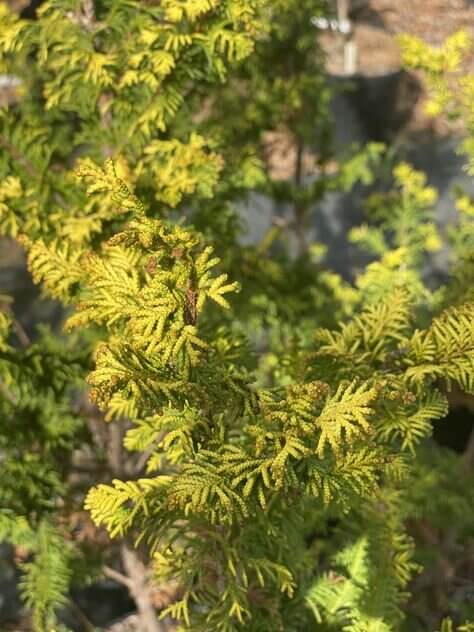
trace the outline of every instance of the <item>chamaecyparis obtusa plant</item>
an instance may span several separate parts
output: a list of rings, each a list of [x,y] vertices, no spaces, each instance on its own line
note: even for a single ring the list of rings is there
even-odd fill
[[[101,255],[91,256],[85,264],[83,298],[66,326],[70,328],[93,322],[106,325],[111,337],[96,350],[96,368],[88,378],[94,398],[110,418],[125,414],[135,422],[124,441],[129,450],[152,450],[147,467],[150,477],[98,486],[88,494],[87,505],[96,523],[105,524],[112,535],[122,536],[132,530],[149,545],[154,556],[157,576],[163,581],[177,578],[184,594],[166,610],[191,629],[228,629],[273,627],[303,629],[308,622],[303,589],[315,562],[304,545],[305,525],[297,522],[308,513],[320,528],[330,514],[341,526],[335,540],[352,533],[334,560],[348,570],[348,578],[326,575],[305,595],[318,620],[353,629],[396,629],[401,621],[404,590],[416,565],[411,561],[413,544],[404,527],[406,506],[403,495],[417,445],[431,433],[432,421],[447,414],[447,402],[439,381],[458,384],[464,391],[473,391],[473,336],[469,303],[444,310],[425,328],[417,328],[415,299],[406,289],[396,288],[383,300],[368,303],[338,331],[318,330],[315,349],[304,349],[293,358],[294,381],[286,386],[256,389],[245,362],[248,351],[228,330],[206,332],[205,310],[208,300],[227,308],[226,294],[235,290],[224,275],[212,276],[209,271],[218,263],[191,232],[144,217],[136,201],[137,218],[108,241]],[[83,174],[105,189],[111,186],[108,172],[87,171]],[[114,186],[124,194],[122,181]]]
[[[225,202],[265,179],[257,151],[246,140],[242,153],[225,150],[225,120],[198,128],[199,95],[233,63],[247,57],[259,37],[255,59],[266,60],[279,37],[288,42],[287,20],[294,4],[282,2],[283,16],[263,2],[187,2],[46,3],[36,23],[26,23],[5,12],[1,47],[4,69],[23,78],[23,97],[2,116],[3,166],[2,231],[20,237],[28,252],[30,270],[45,292],[73,308],[66,324],[74,349],[85,349],[74,361],[42,339],[21,352],[11,346],[6,318],[3,348],[11,419],[17,419],[18,389],[25,382],[25,402],[36,394],[34,414],[45,438],[28,452],[47,465],[41,501],[48,507],[7,504],[2,533],[34,554],[25,564],[25,595],[35,608],[37,630],[51,630],[80,551],[60,544],[71,532],[57,507],[82,502],[80,493],[62,485],[54,449],[78,444],[74,418],[67,424],[42,416],[45,400],[59,412],[75,379],[87,372],[93,400],[104,413],[110,430],[124,428],[127,457],[120,449],[108,455],[106,475],[93,474],[86,504],[95,522],[122,543],[122,564],[129,576],[107,569],[127,583],[141,612],[143,629],[158,630],[141,557],[131,559],[133,542],[151,558],[156,581],[178,585],[175,597],[161,615],[172,615],[187,630],[399,630],[408,584],[416,568],[413,540],[404,524],[419,504],[417,474],[430,481],[418,448],[430,435],[433,421],[447,412],[444,384],[473,391],[472,307],[463,294],[436,303],[419,275],[423,252],[438,247],[439,237],[428,213],[435,196],[419,175],[403,164],[395,171],[396,187],[388,199],[371,199],[372,221],[353,236],[378,257],[351,288],[332,275],[321,285],[318,266],[307,267],[309,302],[301,304],[300,292],[291,311],[278,308],[275,319],[300,330],[283,344],[272,344],[272,380],[255,371],[255,351],[242,332],[245,321],[235,293],[247,276],[222,249],[219,237],[238,255],[232,213],[219,217],[211,198]],[[265,243],[246,262],[264,258],[268,267],[257,290],[278,305],[277,287],[289,264],[275,265]],[[367,174],[367,160],[381,152],[376,146],[344,167],[337,187]],[[292,107],[302,122],[292,132],[300,139],[306,114],[297,100],[315,85],[295,82]],[[257,106],[290,126],[286,110],[266,95]],[[21,473],[35,495],[31,477],[40,475],[34,464]],[[343,322],[317,314],[330,304]],[[25,374],[22,354],[32,358],[33,371]],[[242,86],[256,82],[243,69]],[[22,62],[33,57],[37,63],[34,71]],[[292,197],[311,194],[295,187]],[[243,287],[243,305],[253,306]],[[76,172],[88,185],[77,184]]]

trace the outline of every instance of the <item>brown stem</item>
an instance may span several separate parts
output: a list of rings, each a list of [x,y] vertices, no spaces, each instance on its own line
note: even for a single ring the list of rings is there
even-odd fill
[[[474,428],[471,432],[467,445],[464,452],[462,456],[462,465],[463,469],[466,474],[470,472],[474,465]]]
[[[306,212],[306,208],[297,206],[295,208],[295,219],[296,217],[295,228],[296,235],[298,242],[298,247],[300,256],[304,256],[308,251],[308,247],[305,222]]]
[[[16,334],[21,344],[25,349],[27,347],[32,343],[29,337],[20,322],[15,318],[13,321],[13,327]]]
[[[123,472],[123,444],[124,430],[121,422],[111,422],[108,429],[109,431],[108,435],[109,441],[107,448],[107,460],[112,471],[115,476],[120,476]]]
[[[104,575],[117,583],[126,587],[130,590],[132,589],[132,583],[130,579],[126,576],[112,568],[106,565],[102,569]]]
[[[82,8],[83,22],[86,25],[90,27],[94,24],[95,20],[95,9],[93,0],[83,0],[82,4]]]
[[[9,315],[11,319],[13,328],[18,339],[22,347],[26,348],[31,345],[31,341],[28,335],[21,324],[15,316],[13,311],[9,305],[5,305],[2,310]]]
[[[302,257],[308,252],[308,246],[306,232],[306,206],[299,202],[295,202],[294,209],[295,227],[295,231],[299,246],[299,253]],[[298,189],[301,185],[303,176],[303,145],[300,141],[297,146],[296,160],[294,181]]]
[[[76,615],[80,620],[84,629],[88,632],[94,632],[95,627],[89,619],[75,601],[71,600],[69,602]]]
[[[140,559],[137,552],[126,545],[122,543],[121,550],[122,561],[130,582],[130,586],[129,591],[136,603],[141,622],[141,626],[140,630],[144,632],[165,632],[165,627],[158,619],[155,609],[152,604],[152,594],[147,579],[147,574],[146,567]]]
[[[144,450],[139,457],[136,462],[133,466],[133,474],[138,475],[142,472],[147,462],[153,453],[153,448],[149,448]]]
[[[296,157],[295,172],[294,180],[296,185],[300,186],[302,182],[303,170],[303,146],[301,142],[298,142],[297,149]]]
[[[85,418],[85,422],[91,435],[93,444],[95,446],[101,451],[105,450],[108,443],[108,428],[104,422],[103,416],[97,406],[90,401],[87,392],[81,392],[76,400],[74,407],[76,414],[79,414]]]
[[[0,136],[0,144],[10,155],[13,159],[25,169],[30,177],[34,179],[38,179],[42,177],[41,175],[27,158],[20,153],[4,136]],[[59,205],[66,209],[68,206],[64,198],[58,193],[54,193],[53,198]]]
[[[98,106],[100,115],[101,126],[104,130],[108,130],[112,122],[112,118],[108,107],[110,102],[112,99],[112,94],[107,92],[100,95],[98,102]],[[103,149],[103,153],[105,158],[111,158],[114,153],[113,148],[109,146],[105,146]]]
[[[165,632],[165,628],[162,623],[158,621],[156,611],[153,605],[153,597],[148,580],[147,568],[140,558],[137,552],[124,542],[121,546],[121,558],[125,572],[125,576],[109,567],[105,567],[104,571],[106,575],[127,587],[136,604],[140,620],[140,630],[144,632]],[[119,422],[112,422],[109,427],[109,443],[107,453],[107,459],[109,467],[115,476],[124,476],[125,472],[123,440],[124,432],[123,425]]]
[[[0,135],[0,145],[11,155],[14,160],[23,166],[23,167],[32,178],[36,178],[40,175],[30,161],[26,158],[4,137]]]
[[[6,400],[10,402],[13,406],[17,406],[18,404],[17,398],[13,395],[7,386],[1,382],[0,383],[0,392]]]

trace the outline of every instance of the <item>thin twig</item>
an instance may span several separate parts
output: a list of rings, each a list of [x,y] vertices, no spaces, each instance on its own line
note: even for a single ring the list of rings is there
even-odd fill
[[[31,177],[36,178],[40,176],[38,172],[29,160],[22,155],[4,136],[0,136],[0,144],[12,157],[15,161],[22,165]]]
[[[13,328],[22,347],[26,348],[31,345],[31,340],[9,305],[5,305],[2,310],[10,316],[12,322]]]
[[[157,614],[153,604],[152,596],[148,579],[146,566],[141,560],[137,551],[122,543],[121,550],[121,555],[123,564],[132,584],[130,592],[134,599],[139,613],[143,632],[165,632],[164,624],[158,620]]]
[[[141,473],[147,462],[153,453],[153,448],[149,448],[144,450],[139,457],[136,462],[133,466],[133,474],[138,475]]]
[[[16,397],[12,394],[6,385],[2,382],[0,382],[0,392],[5,398],[8,401],[14,406],[18,406],[18,401]]]
[[[109,466],[114,475],[115,476],[120,477],[123,473],[123,445],[124,433],[123,422],[117,421],[109,423],[108,430],[108,438],[107,455],[106,455]]]
[[[87,25],[91,26],[95,21],[95,9],[93,0],[83,0],[82,5],[82,11],[84,19]]]
[[[35,179],[39,179],[43,177],[41,173],[37,170],[29,160],[24,156],[4,137],[0,135],[0,145],[10,154],[13,159],[25,169],[30,177]],[[62,208],[67,209],[68,205],[63,196],[59,193],[55,192],[53,196],[54,201],[58,203]]]
[[[115,582],[124,586],[130,591],[132,587],[132,581],[128,577],[112,568],[106,565],[102,569],[104,575]]]
[[[307,210],[306,206],[297,200],[294,205],[294,211],[295,231],[298,242],[300,256],[306,255],[308,251],[306,218]],[[295,184],[298,188],[302,186],[303,182],[303,152],[304,150],[302,142],[298,142],[296,153],[296,161],[294,179]]]
[[[31,341],[29,337],[20,322],[16,318],[13,321],[13,327],[18,338],[21,344],[25,348],[31,345]]]
[[[79,619],[80,619],[83,626],[87,632],[94,632],[96,628],[78,605],[74,600],[70,599],[69,602]]]
[[[462,466],[465,473],[469,473],[474,465],[474,428],[472,428],[470,436],[467,445],[462,456]]]

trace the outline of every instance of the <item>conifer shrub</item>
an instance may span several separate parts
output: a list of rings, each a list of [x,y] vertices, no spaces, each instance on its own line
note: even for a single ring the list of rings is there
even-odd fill
[[[367,198],[367,222],[351,230],[350,240],[373,258],[351,284],[324,266],[323,247],[309,240],[314,208],[327,191],[350,190],[358,180],[371,184],[386,158],[383,146],[371,144],[334,166],[323,59],[309,17],[327,10],[325,3],[253,0],[165,0],[161,2],[48,0],[31,23],[0,7],[0,71],[20,79],[17,101],[0,112],[0,225],[2,234],[18,240],[26,250],[30,272],[44,293],[65,305],[64,332],[51,332],[44,326],[30,342],[5,297],[0,317],[1,477],[0,537],[14,545],[22,575],[21,590],[36,632],[60,630],[60,609],[71,600],[70,586],[106,576],[126,585],[136,603],[143,632],[163,630],[161,620],[173,620],[185,631],[265,630],[380,632],[421,629],[468,632],[474,615],[470,591],[429,577],[449,558],[461,577],[472,542],[472,440],[462,457],[448,452],[431,442],[432,425],[447,414],[449,390],[474,391],[474,343],[472,290],[473,202],[465,192],[457,192],[458,218],[445,236],[432,218],[437,192],[407,163],[392,165],[392,187]],[[473,170],[473,78],[459,78],[459,66],[472,43],[460,33],[438,51],[408,37],[402,42],[407,63],[425,71],[433,91],[432,112],[447,108],[466,123],[465,153]],[[289,205],[292,215],[286,226],[277,222],[259,244],[242,246],[235,204],[255,189]],[[276,133],[287,135],[294,149],[293,171],[284,180],[274,175],[267,141]],[[432,288],[422,273],[428,256],[447,244],[452,255],[449,281]],[[436,587],[434,622],[425,585]]]

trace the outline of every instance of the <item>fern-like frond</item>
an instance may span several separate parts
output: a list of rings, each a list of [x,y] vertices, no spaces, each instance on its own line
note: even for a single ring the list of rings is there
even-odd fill
[[[71,560],[71,554],[64,542],[63,536],[47,522],[42,522],[39,526],[36,535],[37,540],[32,561],[26,562],[21,566],[24,574],[20,582],[20,589],[26,605],[32,609],[35,628],[40,632],[49,632],[56,622],[56,611],[67,603],[69,588],[72,577]]]
[[[474,392],[474,309],[472,304],[466,304],[451,308],[445,311],[434,320],[430,328],[424,332],[416,331],[409,343],[409,351],[406,361],[407,367],[406,372],[407,378],[415,384],[419,384],[427,378],[435,379],[442,378],[446,380],[448,385],[452,382],[458,383],[462,389],[468,392]]]
[[[341,384],[334,395],[328,398],[321,413],[316,422],[321,431],[317,447],[318,454],[322,455],[327,444],[336,453],[342,449],[343,440],[347,442],[354,436],[368,432],[370,428],[369,418],[374,413],[371,404],[375,399],[378,393],[373,389],[365,384],[358,385],[354,382],[346,386]]]

